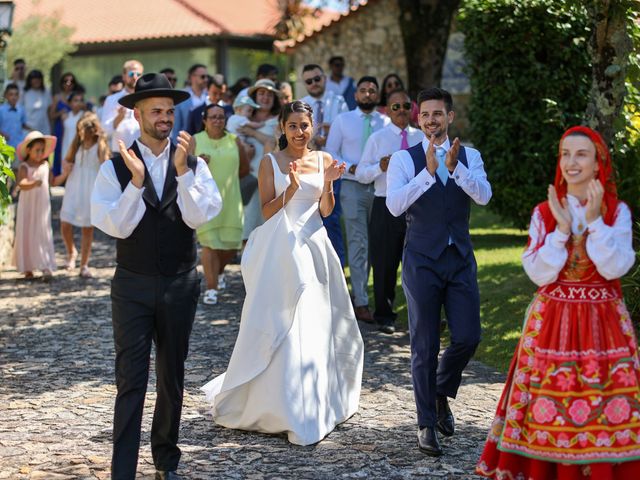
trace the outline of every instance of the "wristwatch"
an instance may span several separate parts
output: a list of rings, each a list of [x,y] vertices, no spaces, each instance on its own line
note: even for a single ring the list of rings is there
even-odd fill
[[[356,169],[356,165],[351,165],[348,170],[349,173],[353,175],[354,173],[355,175]]]

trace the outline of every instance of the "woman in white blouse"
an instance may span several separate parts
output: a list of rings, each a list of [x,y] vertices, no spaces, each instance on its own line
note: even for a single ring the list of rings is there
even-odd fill
[[[586,127],[572,127],[561,138],[555,184],[549,187],[548,199],[534,209],[529,232],[529,243],[523,255],[525,272],[540,287],[526,313],[524,327],[483,453],[477,467],[477,473],[490,478],[640,478],[640,439],[637,435],[640,407],[640,363],[632,323],[622,297],[619,279],[633,266],[635,255],[632,245],[632,226],[629,208],[617,199],[613,168],[606,144],[598,133]]]
[[[27,76],[24,91],[21,96],[20,101],[24,108],[27,120],[27,124],[35,130],[41,131],[43,134],[48,135],[52,132],[48,112],[52,99],[49,90],[45,88],[43,73],[39,70],[31,70]]]

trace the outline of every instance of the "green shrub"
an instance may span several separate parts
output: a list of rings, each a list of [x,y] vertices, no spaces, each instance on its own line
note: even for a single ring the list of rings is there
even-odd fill
[[[11,168],[11,165],[15,155],[15,149],[6,143],[5,138],[0,134],[0,224],[4,223],[5,216],[7,211],[7,206],[12,203],[8,184],[10,180],[15,180],[14,174]]]
[[[520,228],[527,226],[533,206],[547,197],[547,184],[552,183],[557,159],[558,142],[565,128],[580,123],[585,111],[590,88],[591,71],[587,48],[589,32],[586,12],[580,6],[567,6],[567,2],[555,0],[467,0],[460,12],[460,23],[465,36],[465,55],[468,62],[472,94],[470,106],[471,138],[482,154],[493,189],[493,198],[489,205],[491,209]]]

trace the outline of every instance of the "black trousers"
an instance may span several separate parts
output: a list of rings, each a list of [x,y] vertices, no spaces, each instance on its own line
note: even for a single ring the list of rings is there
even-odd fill
[[[397,279],[397,273],[402,257],[404,240],[406,231],[406,222],[404,214],[395,218],[388,210],[385,203],[387,197],[375,197],[374,199],[369,227],[370,258],[373,271],[373,285],[375,304],[374,318],[379,322],[394,321],[397,315],[393,311]]]
[[[115,368],[117,391],[115,406],[113,437],[112,480],[133,480],[136,474],[143,408],[148,381],[152,341],[156,346],[157,397],[151,432],[151,444],[154,463],[158,470],[176,470],[180,457],[180,450],[177,445],[183,397],[184,375],[184,365],[188,352],[188,344],[199,296],[199,279],[196,270],[173,276],[152,276],[139,274],[117,267],[111,287],[113,329],[116,357]]]
[[[402,277],[404,291],[407,300],[411,350],[411,368],[419,427],[436,426],[436,395],[442,395],[455,398],[460,384],[463,370],[473,355],[480,340],[480,309],[477,279],[477,265],[473,253],[463,258],[453,244],[443,251],[439,258],[435,260],[408,249],[404,251]],[[439,362],[441,309],[443,305],[451,339]]]

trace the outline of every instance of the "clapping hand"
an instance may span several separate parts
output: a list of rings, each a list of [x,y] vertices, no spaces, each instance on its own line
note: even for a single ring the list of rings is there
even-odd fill
[[[289,172],[290,186],[296,190],[299,189],[300,186],[298,170],[298,161],[294,161],[289,163]]]
[[[445,159],[445,165],[450,172],[454,171],[458,163],[458,154],[460,146],[460,140],[456,137],[451,145],[450,149],[447,151]]]
[[[333,181],[337,180],[344,174],[346,167],[346,163],[338,164],[338,160],[332,160],[331,164],[327,167],[325,169],[324,173],[325,181]]]
[[[192,147],[192,137],[188,133],[181,130],[177,138],[177,146],[174,157],[174,165],[176,169],[177,176],[180,176],[187,172],[188,168],[187,161],[187,154],[191,151]]]
[[[439,163],[436,157],[435,146],[435,135],[431,135],[429,146],[426,151],[426,168],[430,175],[434,176],[439,165]]]
[[[145,168],[143,163],[130,148],[128,151],[123,141],[119,139],[118,144],[120,153],[124,161],[126,166],[131,173],[132,177],[131,182],[136,188],[141,188],[143,184],[145,175]]]
[[[571,230],[571,223],[572,221],[571,214],[568,207],[566,197],[562,198],[562,201],[559,200],[554,186],[550,185],[548,189],[548,202],[552,213],[557,223],[557,227],[562,233],[569,234]]]
[[[386,172],[388,168],[389,163],[391,156],[392,155],[387,155],[383,157],[382,157],[379,162],[380,169],[384,172]]]
[[[589,224],[596,220],[601,214],[602,201],[604,193],[604,189],[599,179],[592,179],[588,185],[585,218],[587,223]]]

